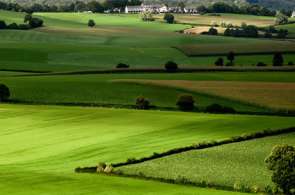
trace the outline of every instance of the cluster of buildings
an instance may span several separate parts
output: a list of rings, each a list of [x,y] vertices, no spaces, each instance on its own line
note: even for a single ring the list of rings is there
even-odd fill
[[[138,6],[126,6],[125,9],[125,13],[141,13],[147,11],[154,13],[181,13],[196,14],[198,13],[196,8],[190,7],[183,7],[185,8],[177,7],[168,7],[167,5],[159,4],[149,4],[151,5],[146,4],[142,4]]]

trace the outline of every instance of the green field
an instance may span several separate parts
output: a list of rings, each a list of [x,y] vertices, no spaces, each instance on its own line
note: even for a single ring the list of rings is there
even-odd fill
[[[177,47],[181,48],[188,45],[192,46],[197,45],[203,50],[210,50],[214,47],[221,47],[230,50],[229,44],[235,43],[236,45],[247,48],[245,44],[254,43],[260,44],[264,48],[280,44],[283,50],[290,50],[288,43],[275,41],[252,39],[240,39],[228,37],[200,36],[190,35],[186,35],[175,32],[181,30],[192,27],[191,25],[177,24],[166,24],[161,21],[149,22],[142,22],[137,15],[117,15],[74,13],[35,13],[35,15],[42,18],[45,23],[45,27],[35,30],[24,31],[8,30],[4,30],[0,31],[0,55],[1,59],[0,68],[19,70],[63,71],[82,70],[105,69],[114,68],[119,62],[128,63],[132,68],[149,67],[163,67],[163,64],[169,60],[175,61],[183,67],[212,66],[216,60],[217,56],[191,58],[173,47]],[[266,63],[271,65],[272,55],[244,56],[237,57],[236,62],[237,65],[254,65],[258,62],[257,58]],[[24,14],[4,11],[0,11],[0,16],[8,23],[13,22],[22,23]],[[88,28],[86,24],[89,19],[94,19],[97,24],[95,28]],[[286,61],[295,61],[293,53],[286,56]]]
[[[139,79],[162,80],[177,80],[200,81],[247,81],[274,82],[287,83],[294,82],[294,73],[291,72],[287,73],[278,72],[274,73],[260,72],[262,73],[234,73],[218,72],[216,73],[203,73],[155,74],[104,74],[82,75],[39,76],[24,76],[22,77],[4,76],[0,78],[0,82],[5,84],[11,89],[11,100],[16,101],[36,103],[56,104],[65,103],[86,103],[90,104],[92,103],[102,105],[101,104],[118,106],[122,105],[129,106],[135,104],[135,100],[138,96],[142,95],[149,99],[152,105],[160,107],[176,108],[176,101],[179,94],[186,93],[192,93],[196,100],[196,105],[202,109],[207,106],[214,103],[218,103],[222,105],[233,107],[238,111],[261,112],[271,110],[243,102],[219,97],[223,94],[217,96],[207,95],[200,93],[190,91],[186,89],[145,85],[132,83],[120,83],[112,81],[119,79]]]
[[[139,175],[139,173],[149,177],[171,179],[175,179],[183,177],[195,182],[199,182],[203,181],[210,182],[216,185],[234,187],[234,184],[239,184],[244,185],[250,188],[256,186],[260,188],[260,190],[264,190],[267,185],[273,185],[271,181],[271,173],[267,169],[265,165],[264,160],[270,153],[273,147],[278,144],[286,144],[295,145],[295,133],[294,133],[264,138],[255,140],[231,144],[200,150],[195,150],[174,155],[133,165],[124,166],[119,168],[117,168],[126,174]]]
[[[294,126],[294,120],[290,117],[240,116],[207,115],[203,114],[153,111],[140,111],[120,109],[104,109],[45,106],[29,106],[7,105],[2,104],[0,108],[0,145],[1,194],[39,194],[45,192],[49,194],[79,194],[83,193],[118,194],[128,194],[132,193],[149,194],[230,194],[228,192],[205,190],[191,187],[173,186],[161,183],[122,178],[93,175],[75,174],[73,170],[78,166],[85,166],[94,165],[100,161],[113,162],[120,162],[129,157],[134,157],[150,155],[154,152],[159,152],[176,147],[183,146],[207,140],[221,139],[240,134],[253,132],[269,128],[273,129]],[[147,193],[147,187],[153,190]]]

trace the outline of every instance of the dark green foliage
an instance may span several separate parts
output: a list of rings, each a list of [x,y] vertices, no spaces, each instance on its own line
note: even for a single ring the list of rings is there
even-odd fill
[[[6,101],[8,100],[10,96],[10,92],[9,88],[5,85],[4,84],[0,84],[0,102]]]
[[[233,108],[225,106],[222,106],[218,104],[212,104],[208,106],[207,106],[205,110],[206,112],[213,113],[236,113],[236,112]]]
[[[90,27],[94,27],[96,25],[94,21],[95,20],[90,19],[88,22],[88,26]]]
[[[282,29],[280,29],[277,33],[277,37],[280,38],[286,38],[288,34],[288,30]]]
[[[31,26],[28,24],[19,24],[18,27],[19,30],[27,30],[31,29]]]
[[[144,21],[154,21],[155,20],[152,13],[153,12],[147,11],[143,12],[141,14],[141,19]]]
[[[218,35],[218,30],[213,27],[211,27],[208,31],[207,33],[204,34],[213,35]]]
[[[129,68],[129,65],[128,65],[124,63],[120,63],[118,64],[117,64],[116,68]]]
[[[282,53],[278,52],[274,54],[273,59],[273,66],[283,66],[284,63],[284,59]]]
[[[18,29],[18,25],[16,23],[12,23],[8,25],[7,28],[8,29]]]
[[[24,23],[27,23],[32,20],[32,14],[26,14],[24,18]]]
[[[142,96],[140,96],[136,98],[136,108],[138,109],[142,109],[146,110],[150,108],[150,104],[149,100]]]
[[[6,21],[0,20],[0,29],[6,29],[7,27],[6,23],[4,22]]]
[[[289,61],[288,64],[289,66],[293,66],[294,64],[294,62],[293,61]]]
[[[282,13],[278,13],[276,17],[276,22],[275,20],[276,25],[281,25],[289,23],[288,22],[288,16],[287,16]]]
[[[176,105],[178,106],[180,110],[185,111],[190,111],[194,110],[195,106],[194,105],[195,101],[192,95],[188,94],[181,94],[178,98]]]
[[[229,27],[225,30],[224,35],[225,36],[242,37],[250,37],[254,38],[258,37],[259,33],[258,35],[258,28],[256,26],[252,25],[248,25],[244,24],[241,28],[229,28]]]
[[[258,62],[256,66],[260,67],[264,67],[268,65],[262,62]]]
[[[294,194],[295,186],[295,147],[287,145],[279,145],[274,147],[270,155],[270,156],[267,157],[265,161],[267,165],[267,168],[273,172],[272,179],[273,182],[283,191],[285,195],[290,195]]]
[[[167,23],[172,24],[174,23],[174,19],[175,19],[173,14],[169,13],[165,13],[164,18],[164,19]]]
[[[215,65],[218,66],[223,66],[224,65],[224,61],[223,58],[219,57],[221,58],[219,58],[215,61]]]
[[[165,68],[168,72],[176,72],[178,69],[178,64],[172,61],[168,61],[167,63],[166,61]]]
[[[38,18],[31,18],[30,22],[29,20],[29,26],[30,24],[31,28],[36,28],[44,26],[43,25],[43,20]]]
[[[235,57],[235,53],[231,51],[231,52],[228,53],[227,58],[230,62],[231,63],[227,65],[233,65],[234,63]]]

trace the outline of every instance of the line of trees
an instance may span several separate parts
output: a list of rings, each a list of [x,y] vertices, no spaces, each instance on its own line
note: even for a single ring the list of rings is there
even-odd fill
[[[3,29],[7,29],[22,30],[26,30],[35,28],[42,27],[44,22],[43,21],[42,19],[38,18],[32,16],[32,14],[26,14],[24,18],[24,23],[22,24],[10,23],[12,24],[6,24],[6,22],[2,20],[0,20],[0,30]]]
[[[267,16],[274,16],[276,15],[276,11],[271,10],[261,6],[255,4],[245,5],[240,7],[236,5],[232,5],[221,2],[217,2],[207,7],[203,5],[198,7],[197,8],[198,12],[201,13],[205,14],[206,13],[227,13],[246,14],[252,15]],[[288,12],[288,14],[292,14],[290,13]]]
[[[142,3],[141,0],[106,0],[102,2],[94,1],[87,2],[80,1],[76,1],[72,3],[56,5],[51,5],[35,3],[31,5],[23,6],[19,4],[15,3],[12,3],[0,2],[0,9],[5,10],[20,12],[25,12],[29,13],[38,12],[78,12],[87,11],[98,12],[103,12],[106,10],[112,10],[115,8],[122,9],[127,5],[139,5]]]

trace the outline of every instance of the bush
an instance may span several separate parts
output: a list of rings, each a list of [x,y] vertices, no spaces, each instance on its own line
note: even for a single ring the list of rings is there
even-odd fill
[[[178,70],[178,66],[177,63],[176,63],[172,61],[168,61],[165,65],[165,69],[169,72],[176,72]]]
[[[88,22],[88,27],[94,27],[96,25],[94,21],[95,20],[90,19]]]
[[[218,30],[212,27],[211,27],[208,32],[208,35],[218,35]]]
[[[272,180],[277,186],[279,188],[285,193],[283,194],[290,195],[294,193],[290,192],[295,189],[295,176],[294,172],[295,168],[295,147],[288,145],[278,145],[273,148],[273,149],[271,153],[265,160],[268,169],[272,171],[273,171]]]
[[[105,169],[107,165],[105,163],[101,162],[97,165],[97,167],[96,172],[100,173],[104,172]]]
[[[104,170],[104,173],[110,174],[111,173],[115,170],[114,169],[111,165],[107,165]]]
[[[28,24],[19,24],[18,27],[18,29],[23,30],[28,30],[32,27]]]
[[[215,61],[215,65],[218,66],[223,66],[224,65],[224,61],[223,58],[219,58]]]
[[[275,20],[276,25],[278,25],[287,24],[288,22],[288,16],[285,15],[281,13],[278,13],[276,17],[276,22]]]
[[[165,13],[164,18],[165,21],[170,24],[174,23],[174,19],[176,19],[173,17],[175,16],[170,13]]]
[[[278,52],[274,54],[273,59],[273,66],[283,66],[284,63],[284,59],[282,53]]]
[[[129,65],[122,63],[118,63],[120,64],[117,64],[116,68],[129,68]]]
[[[294,65],[294,62],[293,61],[289,61],[288,64],[290,66]]]
[[[260,67],[264,67],[268,65],[262,62],[258,62],[256,66]]]
[[[30,24],[31,28],[36,28],[44,26],[43,25],[43,20],[42,20],[38,18],[32,18],[29,22],[29,26]]]
[[[6,29],[7,27],[6,23],[4,22],[6,21],[0,20],[0,29]]]
[[[193,96],[189,94],[183,94],[179,96],[176,104],[178,106],[180,110],[185,111],[190,111],[194,109],[195,108],[194,105],[195,102]]]
[[[8,25],[7,28],[10,29],[18,29],[18,25],[16,23],[12,23]]]
[[[3,102],[8,100],[10,96],[10,92],[8,87],[6,85],[2,84],[0,84],[0,102]]]
[[[144,97],[142,96],[140,96],[136,98],[136,108],[138,109],[142,109],[146,110],[150,108],[150,104],[149,100],[148,100]]]
[[[213,113],[236,113],[235,109],[230,107],[224,106],[222,106],[218,104],[212,104],[208,106],[207,106],[205,110],[206,112]]]
[[[286,38],[288,34],[288,30],[282,29],[280,29],[277,33],[277,38]]]

